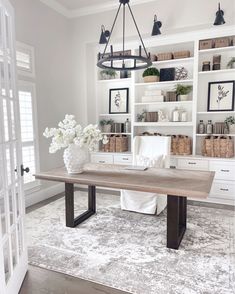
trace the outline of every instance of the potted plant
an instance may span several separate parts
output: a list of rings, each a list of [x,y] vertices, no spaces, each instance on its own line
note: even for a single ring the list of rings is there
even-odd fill
[[[100,121],[100,125],[102,129],[102,132],[105,133],[110,133],[111,131],[112,126],[114,121],[112,119],[108,120],[106,120],[104,119]]]
[[[226,123],[229,129],[229,133],[231,134],[235,134],[235,117],[231,116],[230,116],[225,119],[225,123]]]
[[[175,91],[176,89],[176,94],[178,98],[178,101],[187,101],[189,96],[189,94],[192,90],[192,86],[188,85],[189,86],[180,85],[182,84],[177,84],[176,88]]]
[[[105,69],[101,71],[100,70],[100,75],[102,80],[115,79],[117,75],[117,72],[115,70],[111,69]]]
[[[159,82],[159,78],[160,74],[158,70],[159,69],[157,69],[153,67],[149,67],[151,68],[148,68],[144,71],[142,77],[143,75],[144,81],[145,83],[154,82]]]
[[[142,112],[142,113],[137,114],[137,121],[140,122],[145,122],[147,110],[143,109]]]
[[[235,69],[235,57],[232,57],[229,62],[228,61],[227,67],[231,69]]]

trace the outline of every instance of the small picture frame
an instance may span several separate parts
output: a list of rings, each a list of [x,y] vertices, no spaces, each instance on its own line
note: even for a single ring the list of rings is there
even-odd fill
[[[129,88],[117,88],[113,89],[110,89],[109,92],[109,114],[121,114],[128,113],[129,103]]]
[[[208,112],[229,111],[234,111],[234,102],[235,96],[234,98],[235,88],[235,81],[231,80],[232,81],[223,81],[209,82],[208,87],[208,105],[207,110]]]

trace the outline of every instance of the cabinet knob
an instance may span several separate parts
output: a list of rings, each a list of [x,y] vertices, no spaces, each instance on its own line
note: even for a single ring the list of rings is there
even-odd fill
[[[221,169],[221,172],[230,172],[230,170],[227,170]]]

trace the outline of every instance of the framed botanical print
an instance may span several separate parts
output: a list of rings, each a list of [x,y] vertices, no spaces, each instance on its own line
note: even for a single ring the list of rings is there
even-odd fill
[[[128,113],[129,99],[129,88],[117,88],[115,89],[110,89],[109,96],[109,113],[111,114],[115,114]]]
[[[216,82],[211,82],[209,83],[208,92],[208,112],[227,111],[234,111],[234,103],[235,95],[234,97],[235,91],[235,81],[220,81]]]

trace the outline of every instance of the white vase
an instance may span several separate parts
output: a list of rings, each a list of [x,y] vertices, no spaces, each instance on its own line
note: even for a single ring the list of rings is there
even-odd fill
[[[229,127],[229,133],[231,134],[235,134],[235,124],[230,124]]]
[[[179,95],[178,97],[179,101],[188,101],[189,94],[188,96],[188,94],[186,95]]]
[[[69,147],[64,150],[64,154],[63,157],[65,165],[66,168],[69,174],[78,174],[83,172],[84,165],[88,162],[88,157],[89,159],[88,153],[88,149],[85,147],[80,147],[74,144],[70,144]]]

